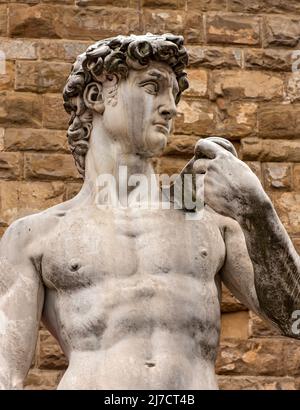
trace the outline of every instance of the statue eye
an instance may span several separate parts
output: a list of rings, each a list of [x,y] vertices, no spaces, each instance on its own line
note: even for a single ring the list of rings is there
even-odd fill
[[[150,81],[152,82],[147,82],[143,84],[142,85],[146,91],[147,92],[151,94],[155,94],[154,95],[158,93],[159,89],[158,83]]]

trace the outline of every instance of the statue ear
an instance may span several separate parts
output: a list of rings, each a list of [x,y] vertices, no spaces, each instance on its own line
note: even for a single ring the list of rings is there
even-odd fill
[[[83,97],[84,99],[85,106],[101,114],[103,114],[104,110],[104,106],[102,92],[102,84],[97,82],[92,82],[87,85],[84,91]]]

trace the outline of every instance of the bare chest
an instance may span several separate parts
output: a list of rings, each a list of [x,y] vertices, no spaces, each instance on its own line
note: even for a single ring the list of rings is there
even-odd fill
[[[187,220],[182,212],[160,211],[153,210],[149,211],[126,211],[93,213],[89,212],[66,215],[61,219],[49,237],[44,247],[45,251],[42,260],[42,273],[44,282],[47,287],[54,289],[71,289],[97,285],[111,278],[122,279],[137,277],[177,275],[184,275],[196,278],[211,279],[222,265],[225,252],[224,244],[219,230],[210,217],[203,217],[196,221]]]

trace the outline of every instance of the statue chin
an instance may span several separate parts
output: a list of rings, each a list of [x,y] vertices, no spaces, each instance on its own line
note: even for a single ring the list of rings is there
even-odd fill
[[[145,152],[147,156],[151,157],[154,156],[158,156],[162,155],[166,147],[167,143],[167,135],[163,133],[159,132],[154,132],[156,133],[151,133],[146,139],[146,148]]]

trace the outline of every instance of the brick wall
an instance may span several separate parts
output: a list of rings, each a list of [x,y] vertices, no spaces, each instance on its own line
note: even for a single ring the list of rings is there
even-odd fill
[[[225,136],[234,142],[241,158],[247,162],[262,181],[296,246],[300,250],[300,75],[298,71],[300,28],[300,2],[296,0],[99,0],[24,0],[0,1],[0,50],[6,54],[6,73],[0,75],[0,235],[15,218],[49,207],[71,197],[80,189],[81,182],[67,147],[65,133],[68,119],[62,107],[61,91],[73,60],[94,40],[118,34],[171,31],[185,36],[190,55],[189,75],[191,86],[181,101],[174,134],[170,141],[165,156],[157,160],[157,170],[171,173],[178,170],[192,156],[194,144],[199,137],[213,135]],[[280,337],[270,330],[264,323],[235,300],[225,290],[222,306],[222,340],[217,366],[221,389],[300,389],[300,342]],[[35,357],[26,383],[28,388],[54,389],[67,364],[54,340],[45,329],[41,328]]]

